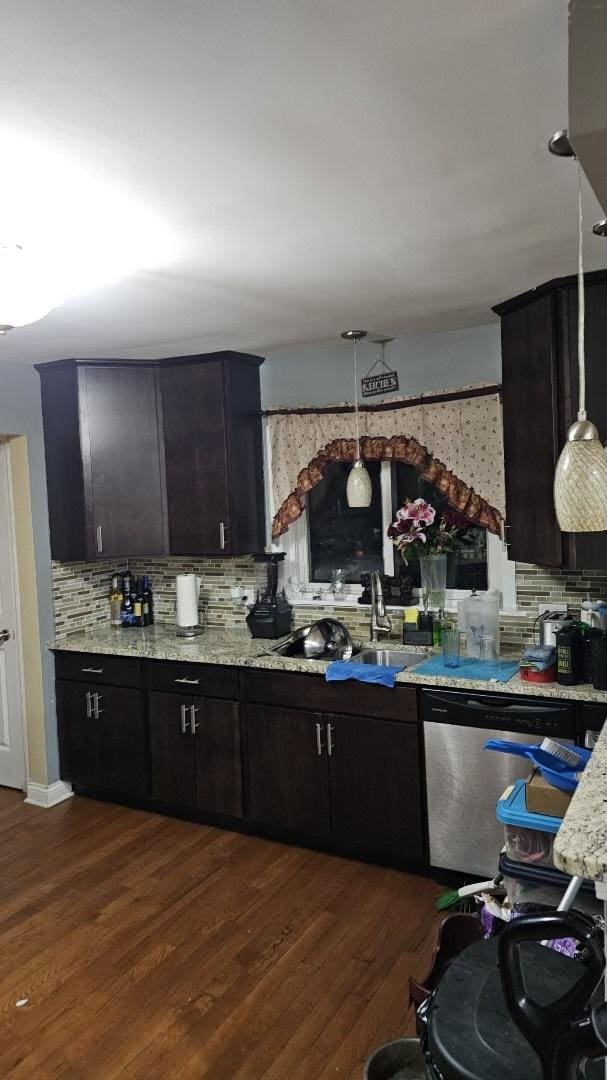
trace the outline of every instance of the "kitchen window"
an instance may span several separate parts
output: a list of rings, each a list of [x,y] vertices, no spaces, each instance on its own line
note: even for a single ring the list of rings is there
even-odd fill
[[[365,462],[372,481],[372,500],[369,508],[349,508],[346,499],[346,484],[351,465],[346,462],[333,462],[327,467],[322,482],[309,492],[307,511],[279,541],[287,556],[286,577],[292,602],[335,602],[335,572],[342,569],[344,585],[341,597],[344,602],[355,603],[362,590],[360,576],[374,570],[393,578],[399,571],[400,556],[385,534],[397,508],[407,499],[424,498],[440,512],[448,506],[445,496],[423,479],[413,466],[399,462]],[[447,588],[447,606],[451,607],[474,587],[480,590],[494,585],[503,595],[503,607],[509,610],[515,609],[514,565],[508,561],[498,537],[471,523],[459,533],[457,550],[448,555]],[[412,579],[415,602],[419,594],[420,572],[418,560],[411,556],[405,571]]]

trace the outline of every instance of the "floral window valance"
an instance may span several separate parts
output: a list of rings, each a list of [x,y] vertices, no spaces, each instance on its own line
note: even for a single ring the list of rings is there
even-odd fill
[[[498,387],[483,385],[431,394],[423,398],[400,398],[375,406],[367,406],[360,412],[361,450],[364,459],[403,461],[415,466],[424,480],[431,481],[448,499],[450,504],[470,519],[497,534],[501,534],[505,502],[501,405]],[[271,453],[272,489],[275,511],[271,535],[276,539],[304,512],[306,493],[321,481],[327,462],[350,461],[355,458],[354,419],[352,407],[345,404],[319,409],[271,410],[266,414]]]

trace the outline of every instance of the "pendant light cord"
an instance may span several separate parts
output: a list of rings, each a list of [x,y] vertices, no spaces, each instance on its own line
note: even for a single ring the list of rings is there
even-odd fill
[[[356,445],[356,461],[360,460],[360,441],[359,422],[358,399],[358,340],[355,339],[354,344],[354,393],[355,415]]]
[[[582,194],[582,172],[580,164],[577,160],[578,198],[578,360],[579,382],[579,397],[578,420],[586,420],[586,403],[585,398],[586,394],[585,375],[585,296],[583,258],[583,217]]]

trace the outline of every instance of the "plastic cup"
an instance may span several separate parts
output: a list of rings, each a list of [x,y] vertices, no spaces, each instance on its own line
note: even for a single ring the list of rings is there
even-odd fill
[[[456,629],[443,629],[441,633],[441,640],[443,651],[443,658],[445,666],[451,668],[459,667],[460,663],[460,646],[461,640],[460,631]]]

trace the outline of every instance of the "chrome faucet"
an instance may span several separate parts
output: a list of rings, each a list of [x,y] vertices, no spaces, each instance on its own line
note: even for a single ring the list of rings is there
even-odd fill
[[[370,634],[373,642],[378,642],[380,632],[390,633],[392,627],[391,620],[386,616],[384,599],[380,575],[377,571],[370,573],[371,609]]]

